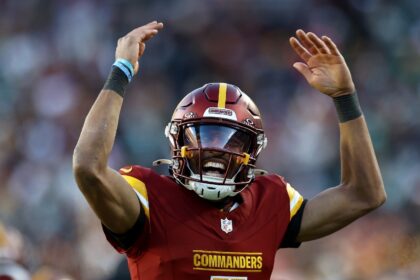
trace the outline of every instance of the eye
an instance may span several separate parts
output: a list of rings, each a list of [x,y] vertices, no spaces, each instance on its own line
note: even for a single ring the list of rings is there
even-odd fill
[[[233,138],[229,140],[229,141],[226,145],[227,148],[237,148],[239,150],[241,149],[243,145],[241,141],[238,140],[240,139]]]

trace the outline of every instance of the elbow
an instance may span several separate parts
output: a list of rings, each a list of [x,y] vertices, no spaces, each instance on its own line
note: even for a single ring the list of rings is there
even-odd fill
[[[387,195],[384,189],[383,191],[379,193],[375,199],[372,204],[373,209],[379,208],[379,207],[385,203],[387,199]]]
[[[80,188],[87,184],[85,182],[94,180],[95,178],[99,178],[102,169],[100,163],[87,153],[84,153],[77,149],[77,146],[73,154],[73,160],[72,167],[74,176]]]
[[[386,202],[387,196],[382,182],[377,184],[369,185],[364,184],[352,185],[346,185],[345,187],[348,191],[349,198],[351,199],[354,206],[360,213],[366,214],[378,208]]]
[[[101,179],[101,175],[99,171],[94,167],[84,163],[85,162],[75,161],[73,158],[73,175],[77,185],[79,189],[83,194],[87,194],[91,192],[95,189],[94,186],[96,186],[100,185]]]
[[[370,194],[366,200],[366,207],[368,211],[372,211],[378,208],[383,205],[386,201],[387,199],[387,195],[384,188],[383,184],[380,184],[374,188],[373,189],[377,190]]]
[[[90,166],[89,165],[79,161],[75,161],[74,157],[73,160],[73,174],[77,182],[80,182],[82,179],[87,178],[91,178],[96,176],[97,172],[94,167]]]

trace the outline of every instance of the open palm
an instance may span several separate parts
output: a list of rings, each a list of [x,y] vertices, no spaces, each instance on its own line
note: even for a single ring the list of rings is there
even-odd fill
[[[321,40],[315,33],[306,33],[302,30],[296,32],[297,38],[293,37],[290,38],[290,43],[295,52],[302,58],[304,62],[298,62],[293,65],[306,79],[310,85],[326,95],[333,97],[353,93],[355,89],[349,70],[344,59],[335,45],[330,38],[323,36]]]

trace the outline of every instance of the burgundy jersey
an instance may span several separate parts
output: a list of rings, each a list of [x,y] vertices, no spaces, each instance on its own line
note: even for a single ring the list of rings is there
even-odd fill
[[[155,279],[182,280],[195,279],[230,280],[257,280],[270,279],[276,251],[284,242],[285,234],[290,222],[296,213],[301,214],[303,198],[282,177],[275,175],[258,176],[251,185],[240,193],[243,202],[235,205],[228,211],[220,210],[211,202],[201,198],[193,192],[175,182],[172,177],[160,175],[149,169],[138,166],[129,166],[119,171],[136,192],[147,219],[143,227],[136,232],[135,239],[129,247],[125,249],[117,242],[114,235],[105,229],[108,240],[119,252],[127,255],[131,278],[144,280]]]

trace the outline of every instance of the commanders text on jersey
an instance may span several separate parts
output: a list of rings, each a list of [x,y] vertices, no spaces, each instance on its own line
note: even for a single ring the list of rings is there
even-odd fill
[[[225,271],[246,272],[260,272],[262,267],[263,261],[262,252],[233,252],[213,251],[197,250],[193,250],[194,255],[193,256],[194,269],[197,270]]]

